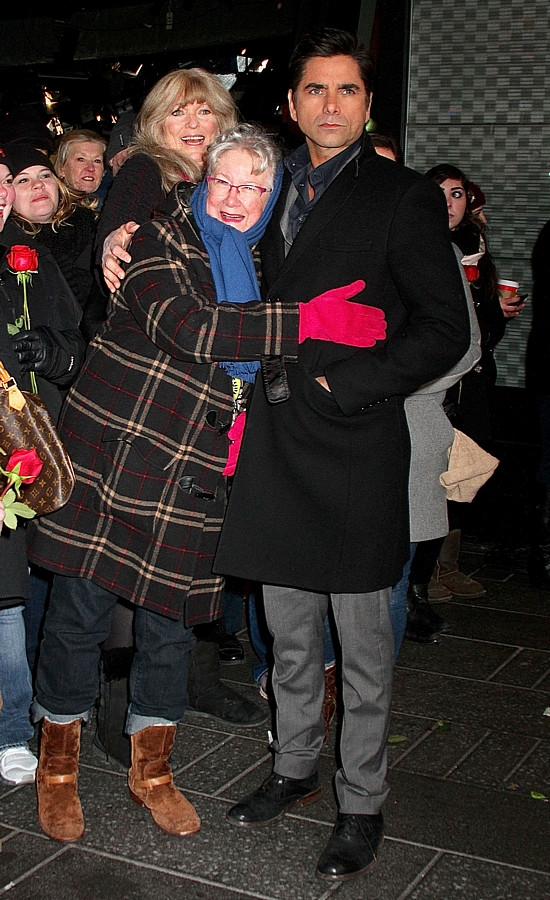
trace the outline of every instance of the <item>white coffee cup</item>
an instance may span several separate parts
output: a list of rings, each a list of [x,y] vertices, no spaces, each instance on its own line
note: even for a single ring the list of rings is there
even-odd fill
[[[497,288],[504,300],[514,295],[518,292],[519,288],[519,283],[515,281],[498,278]]]

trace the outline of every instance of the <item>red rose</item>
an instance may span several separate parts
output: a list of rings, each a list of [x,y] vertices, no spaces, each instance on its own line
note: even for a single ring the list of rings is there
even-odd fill
[[[479,276],[479,268],[475,265],[464,265],[464,271],[468,282],[471,283],[475,282]]]
[[[4,469],[9,472],[13,470],[18,463],[20,464],[19,475],[25,479],[25,484],[30,484],[39,476],[44,464],[34,448],[29,450],[25,449],[20,449],[13,452]]]
[[[13,245],[7,256],[7,262],[9,267],[15,272],[34,272],[38,271],[38,253],[33,249],[28,246],[20,245]]]

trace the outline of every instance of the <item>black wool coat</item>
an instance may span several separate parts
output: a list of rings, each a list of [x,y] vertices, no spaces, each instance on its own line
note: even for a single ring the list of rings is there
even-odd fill
[[[65,390],[74,382],[84,360],[86,346],[79,326],[82,316],[82,311],[50,250],[38,242],[33,242],[13,221],[8,221],[0,235],[0,300],[7,322],[12,325],[23,316],[23,287],[17,283],[17,276],[11,272],[7,263],[7,256],[13,245],[24,245],[33,247],[38,252],[38,271],[33,274],[27,288],[27,297],[31,328],[42,327],[47,329],[55,348],[48,371],[37,375],[38,391],[55,423],[58,419]],[[27,372],[19,382],[23,390],[31,390],[30,378]]]
[[[322,592],[361,592],[379,590],[398,582],[409,551],[408,499],[409,437],[403,408],[404,396],[447,371],[466,353],[471,333],[458,264],[451,246],[447,215],[442,190],[416,173],[376,155],[368,136],[359,157],[348,163],[314,206],[285,259],[283,238],[279,224],[289,187],[288,173],[276,210],[261,245],[264,291],[267,300],[305,301],[331,288],[363,278],[367,286],[355,301],[383,308],[388,322],[387,340],[362,350],[309,339],[302,345],[297,362],[285,364],[290,395],[285,402],[271,403],[257,380],[214,570],[269,583]],[[327,378],[331,393],[314,380],[321,374]]]
[[[160,170],[156,162],[144,153],[138,153],[128,158],[115,178],[105,201],[97,227],[95,250],[96,263],[100,268],[104,240],[113,230],[131,220],[143,224],[160,213],[166,201],[166,193],[163,188]]]
[[[33,245],[38,253],[38,269],[27,286],[27,296],[31,327],[41,326],[47,329],[55,347],[48,371],[36,378],[39,393],[54,421],[58,420],[63,398],[63,390],[73,382],[83,362],[85,351],[85,343],[79,329],[81,310],[50,251],[44,246],[32,243],[21,229],[10,219],[0,233],[0,357],[10,375],[14,377],[22,390],[31,391],[30,374],[21,374],[18,359],[12,348],[12,340],[7,326],[13,326],[23,314],[23,289],[17,282],[17,276],[8,268],[7,255],[14,245]],[[13,598],[27,598],[29,594],[28,566],[26,544],[27,530],[21,520],[13,532],[4,526],[0,532],[0,608],[13,604]]]

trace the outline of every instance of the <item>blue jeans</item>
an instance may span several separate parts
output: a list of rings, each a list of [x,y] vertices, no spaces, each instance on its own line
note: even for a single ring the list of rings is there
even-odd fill
[[[51,721],[66,722],[78,718],[88,721],[99,690],[98,681],[99,645],[108,636],[117,596],[84,578],[72,578],[56,575],[53,580],[50,602],[44,625],[44,636],[39,657],[36,685],[35,719],[46,715]],[[129,679],[130,695],[127,730],[130,735],[154,724],[175,724],[183,717],[187,704],[187,677],[189,653],[195,643],[193,631],[185,626],[183,617],[173,620],[137,606],[135,617],[135,634],[136,650]]]
[[[8,609],[0,610],[0,689],[2,704],[0,711],[0,751],[12,747],[26,744],[33,735],[34,730],[31,724],[29,712],[32,696],[31,678],[25,648],[25,630],[22,604]]]
[[[263,607],[263,597],[252,591],[250,592],[248,607],[248,619],[250,640],[259,662],[253,669],[254,680],[259,683],[263,675],[267,672],[272,664],[272,639],[267,628]],[[333,665],[335,661],[335,652],[332,639],[329,617],[327,616],[324,621],[325,635],[325,668]]]
[[[244,596],[246,586],[246,582],[235,579],[227,579],[226,582],[224,596],[224,607],[225,605],[224,618],[225,626],[227,634],[233,634],[239,631],[242,627]]]
[[[389,609],[394,637],[394,659],[396,662],[406,629],[407,619],[407,594],[408,590],[410,569],[416,548],[416,543],[411,541],[410,548],[410,554],[408,559],[404,566],[402,576],[399,582],[393,587]]]

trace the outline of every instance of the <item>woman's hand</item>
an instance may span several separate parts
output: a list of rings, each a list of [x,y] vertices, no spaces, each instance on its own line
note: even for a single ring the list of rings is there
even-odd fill
[[[358,347],[373,347],[377,341],[386,339],[386,323],[384,312],[378,308],[349,301],[363,291],[366,282],[358,280],[347,285],[324,292],[305,303],[298,303],[299,311],[299,344],[309,338]]]
[[[505,319],[516,317],[525,307],[525,302],[520,302],[520,296],[517,292],[509,297],[503,297],[499,294],[500,303]]]
[[[104,242],[102,256],[102,263],[103,277],[110,292],[117,290],[120,286],[125,273],[117,261],[131,262],[131,256],[126,250],[133,235],[139,227],[138,223],[131,221],[122,225],[107,236]]]

